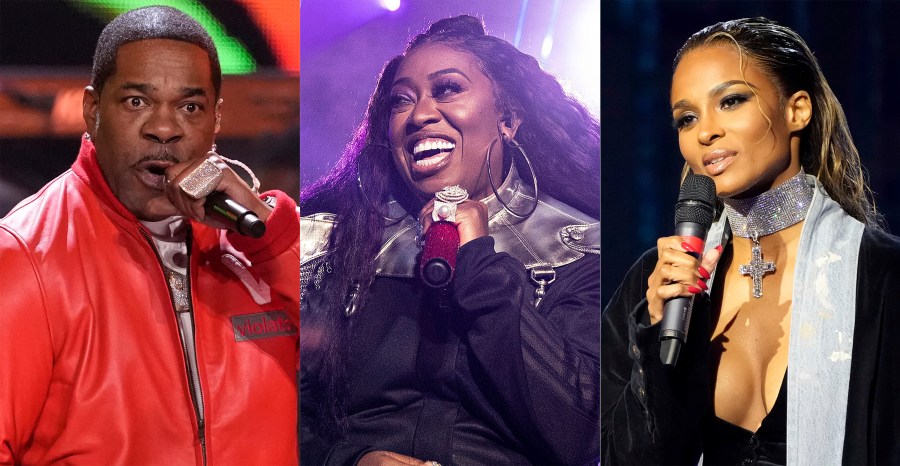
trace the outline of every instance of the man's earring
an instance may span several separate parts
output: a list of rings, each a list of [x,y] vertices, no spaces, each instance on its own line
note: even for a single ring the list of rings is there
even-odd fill
[[[93,131],[95,134],[98,130],[100,122],[99,112],[96,112],[94,116],[95,120],[93,127]],[[84,134],[84,138],[87,140],[92,140],[92,136],[90,131],[86,131]]]

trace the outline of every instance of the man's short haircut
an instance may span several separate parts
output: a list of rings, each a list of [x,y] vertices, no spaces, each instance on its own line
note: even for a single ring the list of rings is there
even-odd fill
[[[159,39],[168,39],[186,42],[199,46],[207,52],[211,66],[211,75],[216,97],[220,95],[222,76],[218,55],[212,39],[203,27],[194,19],[177,9],[164,6],[150,6],[129,11],[117,17],[104,28],[98,40],[94,56],[91,85],[100,94],[106,81],[116,70],[116,59],[119,48],[124,44],[140,40]]]

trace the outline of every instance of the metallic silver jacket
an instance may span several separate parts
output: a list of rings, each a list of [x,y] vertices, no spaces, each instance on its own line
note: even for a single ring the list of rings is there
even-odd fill
[[[508,213],[494,195],[482,200],[488,207],[488,224],[490,236],[494,238],[496,251],[508,253],[523,263],[533,273],[563,266],[589,254],[600,254],[600,226],[598,221],[549,196],[540,194],[536,210],[524,220]],[[417,277],[417,257],[421,249],[416,241],[417,218],[408,215],[401,220],[387,227],[384,232],[382,246],[376,257],[376,276]],[[330,233],[337,220],[334,214],[319,213],[301,218],[301,278],[305,286],[315,266],[324,260],[328,252],[328,241]],[[497,192],[515,212],[527,212],[534,202],[533,189],[522,182],[513,168]],[[402,207],[394,200],[386,206],[387,216],[396,217],[403,213]]]

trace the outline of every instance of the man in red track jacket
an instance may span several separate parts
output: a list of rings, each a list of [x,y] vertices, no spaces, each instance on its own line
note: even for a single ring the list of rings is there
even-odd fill
[[[74,166],[17,206],[0,223],[0,446],[0,464],[214,464],[296,464],[296,384],[299,277],[299,223],[294,202],[282,192],[255,193],[210,150],[219,126],[221,73],[214,45],[202,27],[184,14],[165,6],[133,10],[113,20],[98,40],[91,85],[85,89],[83,109],[88,130]],[[225,229],[202,209],[208,190],[222,191],[254,212],[268,226],[264,236],[254,239]],[[198,180],[211,182],[206,190],[195,191]]]

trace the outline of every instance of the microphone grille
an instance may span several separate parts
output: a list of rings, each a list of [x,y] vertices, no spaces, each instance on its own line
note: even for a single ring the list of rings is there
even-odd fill
[[[675,211],[675,223],[688,222],[695,223],[709,227],[712,223],[715,213],[716,189],[714,181],[710,177],[689,173],[681,186]]]

